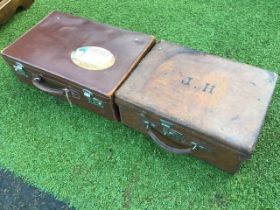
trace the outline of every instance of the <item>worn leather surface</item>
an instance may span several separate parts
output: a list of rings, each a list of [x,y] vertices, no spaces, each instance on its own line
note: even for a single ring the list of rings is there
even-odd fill
[[[203,134],[180,125],[175,123],[173,124],[172,129],[184,135],[180,142],[176,141],[171,137],[167,137],[163,135],[163,128],[159,121],[164,118],[153,111],[155,110],[145,111],[143,107],[138,107],[134,105],[127,103],[127,101],[122,101],[117,97],[117,102],[119,105],[119,109],[121,117],[121,122],[130,127],[137,130],[147,134],[150,138],[149,131],[144,123],[145,119],[146,120],[154,124],[156,132],[154,132],[161,141],[166,144],[174,148],[174,150],[178,150],[185,151],[190,149],[188,148],[193,148],[192,141],[205,148],[201,149],[198,149],[188,152],[191,155],[197,157],[210,163],[221,169],[222,169],[230,173],[234,173],[239,170],[241,163],[245,160],[249,158],[221,144],[217,144],[212,138],[208,137]],[[184,152],[180,154],[187,154],[187,152]],[[165,119],[169,121],[171,119]]]
[[[39,87],[33,82],[33,78],[41,78],[44,87],[38,88],[56,96],[57,91],[51,91],[52,88],[59,90],[68,89],[71,103],[82,106],[107,118],[113,120],[118,120],[119,112],[113,100],[114,92],[121,84],[142,58],[154,44],[154,37],[140,33],[127,31],[69,15],[57,12],[53,12],[12,44],[3,50],[2,55],[15,73],[13,66],[16,62],[20,62],[24,67],[28,74],[28,78],[16,73],[15,74],[21,81]],[[114,65],[107,69],[100,71],[91,71],[80,67],[73,63],[70,56],[72,52],[78,48],[84,46],[95,46],[104,48],[112,52],[116,59]],[[101,100],[104,104],[103,108],[96,107],[95,105],[89,103],[87,99],[83,94],[83,89],[90,90],[98,100]],[[66,100],[64,92],[60,98]]]
[[[76,84],[68,81],[62,78],[58,78],[57,76],[53,76],[45,73],[45,71],[43,74],[41,69],[37,69],[29,65],[25,65],[25,69],[28,73],[28,77],[25,77],[15,72],[13,67],[17,60],[6,59],[7,63],[11,66],[11,69],[14,73],[17,78],[21,81],[28,84],[33,85],[33,79],[39,77],[40,77],[46,86],[52,87],[58,90],[68,89],[70,92],[69,98],[72,104],[78,105],[105,117],[108,119],[118,121],[119,119],[119,112],[113,100],[110,98],[94,93],[94,97],[103,102],[103,108],[100,108],[88,102],[88,100],[83,94],[83,87]],[[64,94],[60,96],[55,93],[50,94],[61,100],[67,101],[64,91]]]
[[[86,87],[109,97],[111,97],[116,89],[123,81],[146,52],[151,46],[154,41],[154,37],[146,35],[142,33],[132,32],[125,30],[112,27],[58,12],[53,12],[32,29],[3,51],[3,55],[33,66],[43,71],[72,82],[84,87]],[[78,48],[84,46],[96,46],[104,48],[112,52],[116,59],[115,65],[103,71],[92,71],[84,69],[74,64],[70,57],[71,53]]]
[[[229,151],[233,151],[237,154],[249,157],[254,148],[276,83],[277,75],[271,72],[260,69],[255,67],[184,48],[167,42],[161,42],[155,46],[149,54],[139,65],[120,89],[116,92],[116,102],[120,106],[122,122],[138,130],[145,132],[143,122],[140,116],[141,112],[135,112],[133,106],[138,107],[148,113],[148,121],[153,114],[158,118],[151,121],[156,124],[156,128],[160,130],[163,128],[159,123],[159,118],[168,120],[174,124],[173,128],[178,130],[186,135],[187,133],[194,134],[197,142],[211,144],[211,148],[225,147],[229,150],[223,150],[224,156],[228,156]],[[183,139],[188,144],[194,137]],[[235,166],[244,158],[237,159]],[[212,156],[210,155],[206,158],[201,158],[207,160]],[[225,159],[229,160],[234,156],[230,156]],[[165,138],[172,142],[172,138]],[[134,114],[139,116],[137,117],[130,116]],[[216,165],[221,164],[216,161]]]

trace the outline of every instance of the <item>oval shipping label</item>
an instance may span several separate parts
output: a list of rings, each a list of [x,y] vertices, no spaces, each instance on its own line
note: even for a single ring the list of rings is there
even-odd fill
[[[115,61],[115,57],[110,51],[106,49],[101,47],[91,46],[85,46],[87,47],[82,47],[77,49],[71,53],[71,60],[78,66],[88,70],[96,70],[94,71],[104,70],[109,68],[114,65]]]

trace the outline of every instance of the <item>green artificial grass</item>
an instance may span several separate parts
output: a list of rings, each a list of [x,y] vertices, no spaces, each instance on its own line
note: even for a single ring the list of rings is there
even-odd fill
[[[52,97],[18,81],[5,63],[0,58],[0,164],[6,168],[11,170],[29,182],[80,209],[224,209],[280,209],[280,120],[279,116],[280,106],[280,91],[278,82],[267,117],[252,159],[244,164],[239,172],[233,176],[193,157],[169,154],[156,146],[145,136],[119,123],[110,121],[79,107],[71,107],[65,103],[55,104]],[[280,73],[280,0],[212,0],[208,1],[198,0],[138,0],[123,1],[85,0],[81,1],[67,0],[37,0],[30,10],[18,13],[0,30],[0,49],[4,48],[50,12],[56,10],[65,12],[135,31],[156,35],[158,39],[163,39],[196,49],[253,65]]]

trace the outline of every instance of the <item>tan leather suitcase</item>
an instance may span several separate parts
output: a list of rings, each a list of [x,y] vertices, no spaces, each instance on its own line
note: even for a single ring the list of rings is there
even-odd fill
[[[118,111],[113,100],[115,90],[119,87],[129,74],[142,58],[154,44],[154,37],[146,35],[142,33],[132,32],[101,24],[69,15],[57,12],[53,12],[12,44],[2,51],[3,58],[8,62],[19,79],[23,82],[28,83],[41,90],[66,100],[71,104],[76,104],[87,108],[112,120],[118,120]]]
[[[178,154],[190,154],[206,161],[220,168],[232,173],[237,171],[243,161],[249,158],[254,149],[276,82],[277,74],[247,65],[188,49],[166,42],[160,42],[152,50],[142,61],[116,93],[116,102],[120,108],[121,121],[128,126],[145,133],[155,142],[168,151]]]

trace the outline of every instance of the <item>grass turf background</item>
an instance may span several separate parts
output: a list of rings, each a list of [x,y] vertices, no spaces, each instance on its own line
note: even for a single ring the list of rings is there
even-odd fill
[[[52,97],[18,81],[1,58],[0,63],[0,124],[0,164],[26,179],[30,183],[47,191],[81,209],[211,209],[280,209],[280,138],[279,100],[280,96],[279,81],[253,157],[243,165],[240,172],[232,176],[192,157],[175,155],[164,152],[141,134],[115,122],[111,122],[86,110],[77,107],[71,108],[66,104],[55,105]],[[62,11],[128,29],[155,35],[160,39],[171,41],[193,48],[274,71],[280,73],[279,57],[280,53],[280,0],[259,1],[253,0],[212,0],[208,1],[194,0],[117,1],[91,0],[78,1],[74,0],[37,0],[30,10],[16,14],[10,22],[0,29],[0,48],[4,47],[14,40],[45,16],[52,10]]]

